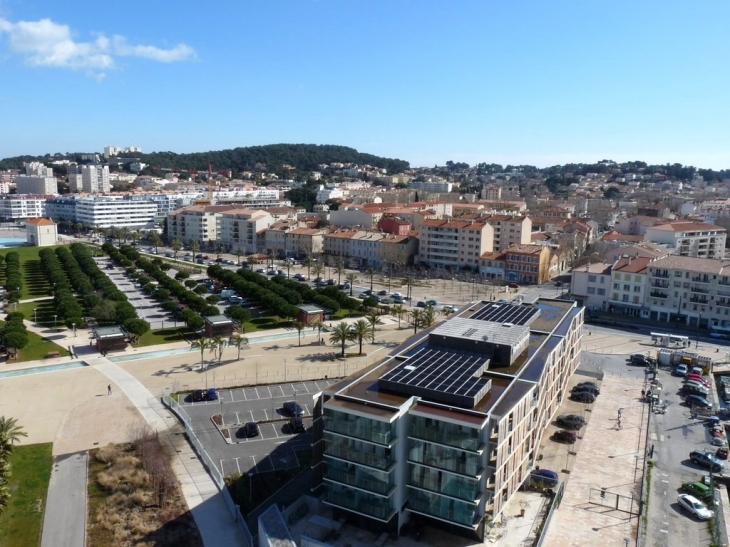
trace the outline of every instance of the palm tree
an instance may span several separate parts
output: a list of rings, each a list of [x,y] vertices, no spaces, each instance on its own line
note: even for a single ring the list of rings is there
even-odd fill
[[[407,276],[401,280],[401,286],[406,286],[407,290],[406,299],[410,301],[411,295],[411,290],[414,284],[415,284],[415,280],[413,277]]]
[[[139,230],[135,230],[130,233],[130,240],[134,243],[138,242],[141,238],[141,234],[140,234]]]
[[[302,263],[307,269],[307,278],[309,279],[311,276],[311,268],[316,264],[313,258],[307,255]]]
[[[228,341],[224,339],[221,335],[217,335],[211,339],[211,345],[210,350],[216,358],[219,364],[221,363],[222,359],[222,355],[224,348],[228,345]]]
[[[339,261],[336,266],[334,270],[338,275],[338,285],[341,284],[341,278],[344,273],[346,273],[344,266],[341,261]]]
[[[350,283],[350,296],[353,296],[353,292],[354,286],[357,280],[358,279],[356,274],[354,273],[350,273],[345,276],[346,277],[346,281]]]
[[[268,266],[270,262],[271,267],[272,266],[274,265],[275,255],[273,250],[270,250],[267,257],[267,266]]]
[[[126,244],[127,239],[129,239],[131,235],[131,231],[126,227],[122,227],[118,232],[118,236],[120,239],[120,241],[122,241]]]
[[[361,319],[356,322],[350,326],[350,333],[351,339],[357,340],[359,344],[359,353],[361,356],[363,352],[362,350],[363,340],[369,338],[373,338],[373,328],[365,319]]]
[[[237,266],[239,266],[239,268],[241,264],[240,259],[243,254],[243,251],[239,248],[238,247],[234,250],[233,254],[236,256],[237,262]]]
[[[247,262],[252,268],[256,263],[257,265],[257,256],[256,254],[252,254],[247,257]]]
[[[398,328],[400,329],[401,322],[401,318],[402,316],[405,312],[406,311],[403,305],[399,304],[395,304],[391,309],[391,312],[397,316],[398,320]]]
[[[212,340],[205,338],[200,338],[191,342],[191,349],[200,349],[201,357],[201,370],[204,365],[204,352],[212,347]]]
[[[180,239],[176,237],[171,243],[170,248],[172,249],[174,258],[177,259],[178,252],[183,248],[183,244],[181,240]]]
[[[315,262],[312,268],[313,271],[316,277],[321,277],[324,272],[325,268],[324,265],[319,262]]]
[[[372,337],[371,339],[373,344],[375,342],[376,326],[378,325],[382,325],[383,323],[380,318],[380,314],[376,311],[371,311],[366,315],[366,319],[371,327],[372,333]]]
[[[301,334],[306,325],[302,322],[300,321],[295,321],[294,326],[298,332],[298,345],[301,346]]]
[[[339,344],[341,345],[341,354],[344,358],[345,354],[345,349],[346,343],[352,339],[352,334],[348,325],[344,322],[340,322],[333,330],[330,335],[330,342],[334,344],[334,345]]]
[[[436,320],[436,311],[433,306],[428,306],[422,311],[421,320],[421,325],[425,328],[430,327],[435,324]]]
[[[241,347],[248,345],[249,341],[247,337],[237,333],[231,335],[229,339],[229,345],[235,345],[238,351],[238,355],[237,359],[240,360],[240,355]]]
[[[321,332],[324,327],[324,323],[322,321],[318,320],[310,324],[313,329],[317,329],[318,331],[318,342],[321,342]]]
[[[414,327],[414,335],[417,331],[417,330],[421,323],[422,319],[423,311],[419,309],[415,309],[410,311],[410,314],[412,318],[412,323]]]
[[[369,277],[370,281],[370,291],[374,290],[373,289],[373,285],[374,277],[377,273],[377,271],[371,266],[366,270],[365,274]]]
[[[194,256],[199,253],[200,249],[200,245],[198,241],[194,239],[192,240],[191,240],[189,245],[190,249],[190,250],[193,255]]]
[[[162,240],[160,234],[155,230],[153,230],[149,232],[149,239],[155,249],[156,253],[160,244],[162,244]]]
[[[14,443],[19,441],[21,437],[27,437],[27,433],[23,430],[22,426],[18,426],[16,418],[7,418],[4,416],[0,416],[0,455],[12,452]]]

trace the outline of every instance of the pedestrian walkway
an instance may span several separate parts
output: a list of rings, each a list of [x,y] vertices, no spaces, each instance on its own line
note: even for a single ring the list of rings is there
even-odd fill
[[[59,457],[54,457],[45,509],[41,547],[84,547],[85,543],[87,472],[88,452],[83,452]]]
[[[97,357],[93,359],[88,359],[87,363],[106,376],[112,383],[112,391],[120,390],[129,398],[152,428],[158,431],[161,443],[172,460],[172,466],[180,484],[184,496],[206,546],[235,545],[244,545],[244,541],[238,528],[229,513],[219,491],[189,444],[184,438],[184,430],[177,420],[145,386],[130,374],[104,357]]]

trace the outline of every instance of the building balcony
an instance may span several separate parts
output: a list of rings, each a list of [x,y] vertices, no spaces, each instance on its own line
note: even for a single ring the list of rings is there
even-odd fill
[[[690,291],[695,293],[708,294],[709,294],[709,289],[707,289],[702,287],[690,286]]]
[[[716,301],[715,304],[716,306],[721,307],[730,308],[730,301]]]
[[[447,478],[441,481],[432,478],[416,479],[410,477],[408,484],[412,486],[438,494],[444,495],[473,503],[476,503],[480,497],[480,492],[477,482],[471,481],[464,479],[450,480]]]
[[[356,422],[347,422],[338,420],[334,418],[325,417],[325,430],[336,433],[388,446],[391,446],[396,440],[390,431],[378,431],[364,427],[360,424]]]
[[[651,287],[662,288],[669,288],[669,283],[668,281],[660,280],[653,280],[649,283]]]
[[[661,291],[651,291],[650,293],[650,297],[666,299],[668,298],[668,293]]]
[[[699,276],[695,277],[692,277],[691,280],[694,283],[700,283],[707,284],[711,283],[711,278],[710,280],[707,276],[701,277],[703,276]]]
[[[388,497],[394,492],[395,486],[386,482],[378,481],[351,473],[329,468],[324,478],[326,480],[333,481],[343,485],[351,486]]]
[[[340,459],[346,461],[357,463],[377,469],[382,470],[388,470],[395,464],[390,457],[366,453],[360,450],[350,449],[342,446],[330,445],[325,448],[324,455]]]
[[[381,521],[388,522],[395,512],[387,503],[378,503],[377,498],[369,499],[361,499],[348,493],[332,491],[328,491],[323,499],[324,503],[360,513],[374,518]]]
[[[411,424],[410,436],[419,439],[437,443],[474,452],[480,452],[482,449],[482,444],[477,436],[473,436],[462,434],[450,434],[433,427],[421,427]]]
[[[474,508],[469,508],[465,506],[461,510],[451,509],[443,505],[437,500],[432,500],[409,496],[408,504],[408,508],[414,512],[436,517],[444,520],[471,527],[475,526],[478,522],[479,518]]]
[[[694,296],[690,298],[690,302],[695,303],[704,304],[708,304],[710,300],[706,297]]]
[[[669,273],[667,272],[653,271],[651,274],[652,277],[661,278],[669,278]]]

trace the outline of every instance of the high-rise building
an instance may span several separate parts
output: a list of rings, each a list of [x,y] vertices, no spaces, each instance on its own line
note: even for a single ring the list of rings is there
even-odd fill
[[[109,169],[107,165],[103,165],[81,165],[79,168],[81,176],[81,191],[88,193],[107,193],[111,191],[111,187],[109,177]]]
[[[52,168],[47,167],[43,164],[39,162],[31,162],[25,165],[26,173],[27,176],[42,177],[54,177]]]
[[[37,176],[19,175],[15,178],[16,186],[16,194],[31,194],[35,195],[58,194],[57,181],[55,177],[51,176]]]

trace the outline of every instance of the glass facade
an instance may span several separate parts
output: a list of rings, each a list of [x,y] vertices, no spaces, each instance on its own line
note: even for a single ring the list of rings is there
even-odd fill
[[[326,487],[326,491],[324,501],[331,504],[348,509],[385,521],[389,520],[394,512],[390,498],[382,498],[343,486],[336,485],[329,483]]]
[[[338,436],[325,431],[324,437],[325,443],[325,455],[327,455],[384,470],[390,468],[394,462],[390,448],[358,440]]]
[[[481,445],[479,429],[464,426],[436,420],[419,416],[412,416],[410,426],[410,436],[462,449],[474,451],[478,451]]]
[[[456,449],[452,449],[422,441],[415,439],[409,439],[408,458],[410,462],[421,463],[433,467],[443,469],[471,477],[475,477],[481,473],[482,468],[479,455],[472,454]]]
[[[391,423],[387,423],[351,414],[340,412],[327,408],[324,409],[325,428],[326,430],[361,439],[386,445],[390,444],[395,440],[394,425]]]
[[[434,516],[438,518],[468,526],[474,526],[478,519],[475,505],[444,497],[437,494],[433,494],[412,488],[408,488],[408,500],[409,507],[414,511]]]
[[[477,501],[480,496],[479,482],[475,479],[471,479],[435,469],[411,463],[409,466],[409,471],[408,484],[424,489],[473,502]]]
[[[378,471],[370,468],[329,458],[326,460],[327,468],[324,478],[382,495],[390,495],[394,487],[393,472],[390,473]]]

